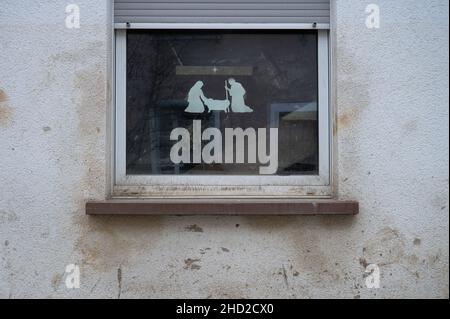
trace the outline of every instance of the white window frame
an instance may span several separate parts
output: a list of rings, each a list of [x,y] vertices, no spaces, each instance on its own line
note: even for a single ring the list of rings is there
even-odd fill
[[[243,198],[279,198],[332,197],[331,176],[331,160],[332,138],[330,134],[331,128],[330,85],[330,57],[329,30],[322,29],[318,30],[318,79],[319,175],[311,175],[280,176],[274,175],[244,176],[214,175],[126,175],[126,47],[126,29],[115,29],[114,46],[115,77],[114,130],[113,181],[112,198],[192,198],[207,197],[220,198],[224,197]],[[271,24],[243,25],[239,29],[294,30],[304,30],[303,26]],[[144,29],[205,29],[204,24],[184,24],[182,28],[176,24],[146,24]],[[235,29],[236,25],[218,24],[208,24],[208,29]]]

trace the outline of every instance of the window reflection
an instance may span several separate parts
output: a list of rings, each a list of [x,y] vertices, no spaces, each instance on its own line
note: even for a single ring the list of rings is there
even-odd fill
[[[225,128],[278,128],[278,175],[318,174],[318,144],[317,33],[313,31],[277,32],[189,31],[150,31],[128,30],[127,39],[127,174],[259,175],[259,163],[227,163],[174,163],[169,156],[174,141],[169,140],[172,129],[179,127],[185,128],[192,134],[194,120],[200,120],[202,131],[213,126],[224,133]]]

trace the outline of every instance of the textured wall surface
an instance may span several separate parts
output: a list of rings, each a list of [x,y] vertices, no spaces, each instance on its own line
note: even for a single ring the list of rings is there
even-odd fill
[[[104,199],[107,192],[106,159],[108,155],[106,133],[110,91],[108,71],[110,14],[107,0],[76,0],[81,9],[81,29],[67,29],[64,24],[66,2],[57,0],[35,1],[2,0],[0,14],[0,297],[102,297],[111,298],[164,297],[307,298],[330,297],[335,298],[448,297],[448,242],[449,238],[448,173],[448,2],[444,0],[423,1],[411,0],[377,0],[381,10],[381,29],[366,29],[364,9],[369,1],[335,0],[337,103],[337,185],[340,198],[359,200],[362,212],[356,217],[317,216],[301,217],[218,217],[214,216],[172,217],[88,217],[84,215],[84,202],[89,199]],[[65,266],[73,262],[81,266],[81,289],[68,290],[64,283]],[[366,289],[364,275],[365,265],[377,263],[381,271],[381,288]]]

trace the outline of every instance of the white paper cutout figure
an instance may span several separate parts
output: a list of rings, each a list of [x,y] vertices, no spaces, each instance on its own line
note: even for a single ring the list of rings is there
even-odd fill
[[[225,87],[226,91],[230,93],[231,99],[231,108],[233,112],[240,113],[253,112],[253,110],[249,106],[245,105],[245,96],[246,92],[243,86],[233,78],[229,78],[228,83],[230,84],[230,88],[228,88],[227,84]]]
[[[218,100],[208,99],[204,102],[208,109],[208,112],[215,111],[225,111],[225,113],[228,113],[229,111],[230,102],[228,99],[224,100]]]
[[[185,112],[194,113],[203,113],[205,109],[204,106],[203,102],[207,100],[208,100],[204,95],[202,89],[203,85],[204,85],[202,81],[197,81],[194,85],[190,90],[188,94],[187,100],[188,102],[188,106],[185,110]]]

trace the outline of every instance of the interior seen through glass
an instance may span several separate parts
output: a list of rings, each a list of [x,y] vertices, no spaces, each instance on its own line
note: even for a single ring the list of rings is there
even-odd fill
[[[275,161],[275,146],[278,153],[276,166],[268,173],[276,175],[318,175],[318,94],[317,31],[283,31],[279,32],[227,31],[167,31],[127,30],[126,127],[126,173],[133,175],[187,174],[192,175],[258,175],[262,172],[261,168],[269,165],[268,156],[261,156],[261,152],[272,156],[271,160]],[[271,128],[276,130],[278,135],[274,145],[270,143]]]

